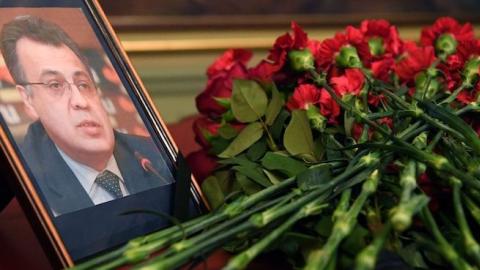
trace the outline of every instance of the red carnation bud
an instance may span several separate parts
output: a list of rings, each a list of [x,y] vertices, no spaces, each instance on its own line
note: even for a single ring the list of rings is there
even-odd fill
[[[356,48],[352,46],[348,45],[342,47],[339,52],[335,59],[336,64],[338,67],[345,68],[349,68],[362,67],[362,63],[358,55]]]
[[[309,49],[305,49],[303,50],[293,50],[288,53],[289,63],[290,61],[290,66],[292,70],[298,72],[302,72],[314,69],[314,59],[312,54]]]
[[[369,38],[368,44],[370,49],[370,53],[375,56],[377,56],[382,55],[385,51],[383,39],[380,37],[375,37],[370,39]]]
[[[458,43],[454,37],[451,34],[447,33],[439,36],[435,42],[435,49],[438,55],[444,59],[449,55],[450,55],[456,52],[457,45]]]
[[[210,140],[218,135],[218,130],[221,126],[220,123],[215,122],[210,119],[206,117],[200,117],[195,120],[193,124],[193,130],[195,134],[195,141],[203,147],[208,148],[210,147]]]
[[[480,59],[480,57],[475,57],[466,62],[464,68],[462,72],[462,76],[464,80],[463,82],[465,86],[470,87],[472,87],[477,81],[479,77]]]
[[[433,98],[441,88],[442,84],[436,78],[431,76],[427,76],[427,72],[420,72],[415,78],[415,97],[421,99],[425,99],[423,98],[429,99]]]

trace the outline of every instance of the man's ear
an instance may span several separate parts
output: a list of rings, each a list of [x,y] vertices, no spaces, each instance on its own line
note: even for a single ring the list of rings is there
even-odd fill
[[[36,120],[38,119],[38,115],[35,109],[32,104],[32,94],[30,93],[28,93],[28,91],[24,86],[20,85],[16,85],[16,88],[18,92],[19,92],[23,102],[26,114],[31,118],[31,119]]]

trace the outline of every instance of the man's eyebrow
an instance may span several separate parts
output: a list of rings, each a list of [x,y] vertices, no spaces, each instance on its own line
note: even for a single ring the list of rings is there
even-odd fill
[[[48,70],[43,70],[40,75],[40,77],[48,76],[52,76],[63,75],[58,71],[54,70],[50,70],[46,69]]]
[[[73,75],[74,77],[81,76],[85,76],[90,77],[88,73],[84,71],[76,71]]]

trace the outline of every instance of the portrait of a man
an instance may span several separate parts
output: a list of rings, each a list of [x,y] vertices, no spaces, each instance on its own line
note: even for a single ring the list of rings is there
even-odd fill
[[[59,25],[34,16],[26,15],[17,17],[3,26],[0,35],[1,52],[20,96],[26,113],[32,120],[19,147],[24,158],[43,196],[54,215],[60,215],[93,206],[157,187],[170,184],[174,181],[169,167],[151,138],[119,132],[113,128],[107,113],[101,101],[101,92],[95,83],[94,76],[88,62],[73,39]]]

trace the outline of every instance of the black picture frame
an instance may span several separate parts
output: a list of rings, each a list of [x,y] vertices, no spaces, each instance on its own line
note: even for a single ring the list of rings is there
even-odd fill
[[[74,36],[89,32],[90,38],[83,41],[89,44],[97,42],[96,48],[81,51],[77,58],[86,57],[92,80],[99,89],[97,107],[105,111],[108,116],[108,123],[114,127],[113,135],[114,145],[112,157],[116,160],[124,185],[122,191],[127,193],[124,197],[96,204],[86,188],[63,194],[55,188],[67,181],[77,182],[76,174],[64,156],[70,156],[52,134],[42,116],[29,120],[19,121],[26,117],[18,114],[24,107],[28,112],[28,99],[22,93],[27,84],[39,84],[19,82],[19,78],[12,79],[10,73],[4,70],[0,88],[0,140],[4,157],[2,167],[8,167],[10,184],[49,257],[55,267],[68,267],[122,244],[133,238],[159,229],[169,225],[169,221],[154,215],[142,214],[141,211],[159,212],[182,219],[197,214],[207,207],[198,185],[189,172],[149,95],[128,59],[97,0],[39,1],[0,1],[1,29],[9,22],[20,16],[39,17],[60,27],[82,48],[81,43],[76,41]],[[47,138],[40,143],[35,140],[34,146],[43,145],[35,151],[42,151],[40,164],[34,158],[36,152],[27,147],[32,130],[39,130],[44,133],[32,133],[33,138]],[[133,180],[141,183],[143,176],[165,180],[137,190],[133,189]],[[69,84],[69,95],[84,95],[75,76],[71,82],[65,77],[64,85]],[[126,111],[120,114],[107,94],[108,91],[117,96]],[[74,205],[81,199],[77,194],[87,194],[90,204],[66,208],[72,201]],[[121,152],[117,146],[122,139],[133,146]],[[120,126],[132,119],[138,122],[136,127]],[[108,111],[110,105],[120,118],[112,118]],[[103,127],[102,123],[84,132],[96,134],[98,126]],[[60,199],[49,197],[51,185]],[[97,70],[92,63],[101,60],[104,65]],[[118,85],[110,90],[104,84],[112,83]],[[8,100],[16,94],[18,102]],[[141,150],[150,153],[149,145],[153,154],[144,155]],[[67,29],[68,23],[73,26],[69,33]],[[63,174],[63,170],[69,171],[68,177]],[[21,93],[21,104],[16,93]],[[130,174],[129,169],[140,172]],[[41,87],[48,87],[43,80]],[[47,153],[44,145],[50,145]],[[135,214],[124,215],[132,210]],[[78,91],[72,90],[72,83]],[[49,103],[50,108],[57,104]],[[156,166],[164,169],[157,171]],[[54,45],[58,48],[64,44]]]

